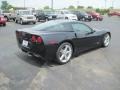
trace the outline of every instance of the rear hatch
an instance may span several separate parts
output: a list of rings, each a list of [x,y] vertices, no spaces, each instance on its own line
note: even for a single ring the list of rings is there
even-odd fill
[[[18,43],[19,46],[22,50],[30,52],[33,52],[37,54],[43,54],[45,52],[45,48],[44,43],[40,35],[36,34],[34,31],[28,30],[17,30],[16,32],[16,36]]]

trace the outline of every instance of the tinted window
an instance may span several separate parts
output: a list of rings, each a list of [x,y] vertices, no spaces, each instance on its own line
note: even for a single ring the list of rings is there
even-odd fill
[[[72,24],[72,27],[75,32],[78,32],[82,34],[86,34],[91,32],[91,27],[90,29],[87,25],[79,23],[76,23]]]
[[[73,31],[71,25],[68,23],[58,23],[55,21],[48,21],[50,22],[46,22],[35,26],[30,29],[36,30],[43,31]]]
[[[48,22],[42,23],[33,27],[32,28],[32,29],[37,30],[41,30],[41,31],[52,26],[58,25],[55,23],[57,22],[50,21]]]
[[[69,23],[62,23],[64,24],[59,24],[46,28],[45,31],[73,31],[72,28]]]
[[[65,30],[64,25],[60,24],[56,25],[46,28],[45,31],[64,31]]]

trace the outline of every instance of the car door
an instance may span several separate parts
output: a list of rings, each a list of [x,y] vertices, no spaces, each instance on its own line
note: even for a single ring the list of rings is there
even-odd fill
[[[78,47],[80,51],[87,50],[88,49],[96,46],[99,40],[95,32],[88,26],[84,24],[77,22],[79,23],[72,23],[72,27],[75,32],[77,38],[75,39],[77,46]]]

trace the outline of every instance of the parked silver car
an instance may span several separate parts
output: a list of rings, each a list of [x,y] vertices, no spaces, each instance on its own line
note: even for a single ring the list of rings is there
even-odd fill
[[[14,20],[13,12],[12,14],[10,11],[4,10],[0,10],[0,14],[1,14],[5,17],[6,21]]]
[[[16,23],[20,23],[21,25],[25,23],[31,23],[36,24],[36,18],[33,14],[32,16],[32,12],[29,10],[19,10],[15,12],[15,21]]]

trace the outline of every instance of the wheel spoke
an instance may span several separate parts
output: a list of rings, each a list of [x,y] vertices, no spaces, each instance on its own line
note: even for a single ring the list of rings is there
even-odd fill
[[[109,44],[110,38],[108,34],[105,38],[104,42],[105,46],[108,46]]]
[[[64,60],[63,59],[65,56],[63,53],[60,58],[60,60]]]
[[[72,55],[72,49],[71,45],[67,44],[65,44],[62,46],[61,47],[58,53],[60,62],[64,63],[70,60],[70,59]]]
[[[70,54],[71,52],[71,50],[67,51],[66,50],[66,54]]]
[[[66,52],[69,48],[68,44],[67,46],[66,44],[64,51]]]
[[[64,55],[66,61],[68,58],[68,56],[66,55]]]

